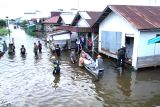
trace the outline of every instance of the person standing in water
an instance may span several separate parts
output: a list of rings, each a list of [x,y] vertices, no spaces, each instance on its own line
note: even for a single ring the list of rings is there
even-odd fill
[[[4,40],[2,46],[3,44],[3,52],[6,52],[7,50],[7,45],[5,41]]]
[[[25,55],[26,54],[26,50],[23,44],[20,49],[21,55]]]
[[[38,47],[36,43],[34,43],[34,49],[33,50],[36,57],[38,54]]]
[[[118,67],[122,67],[123,69],[126,57],[126,47],[124,46],[121,47],[123,48],[118,49],[118,53],[117,57],[118,57],[117,61],[118,63]]]
[[[104,72],[104,63],[102,58],[101,55],[98,54],[97,56],[96,63],[96,68],[98,68],[99,72],[98,73],[98,77],[102,77]]]
[[[73,49],[70,54],[70,58],[72,62],[72,63],[76,63],[77,61],[76,54],[75,56],[75,51]]]
[[[59,58],[61,55],[61,50],[58,44],[57,45],[55,49],[56,54]]]
[[[42,53],[42,43],[41,45],[40,41],[38,41],[38,45],[39,53]]]

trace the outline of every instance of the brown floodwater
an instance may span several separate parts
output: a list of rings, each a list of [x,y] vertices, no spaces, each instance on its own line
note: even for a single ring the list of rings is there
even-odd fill
[[[69,51],[63,51],[61,58],[61,74],[56,76],[52,75],[52,70],[53,70],[50,50],[45,46],[43,41],[41,41],[43,45],[42,54],[39,54],[38,58],[35,58],[33,52],[33,43],[38,41],[40,39],[27,35],[24,31],[19,29],[12,30],[11,36],[15,39],[16,52],[15,55],[11,57],[6,53],[0,60],[0,107],[154,107],[160,105],[160,67],[143,69],[135,71],[127,67],[121,76],[117,70],[114,66],[114,61],[103,56],[105,66],[105,70],[103,78],[98,82],[83,68],[78,67],[78,64],[71,64],[69,57]],[[26,48],[27,52],[26,57],[21,57],[20,52],[20,48],[23,43]],[[4,40],[8,42],[8,38],[6,35],[0,42]]]

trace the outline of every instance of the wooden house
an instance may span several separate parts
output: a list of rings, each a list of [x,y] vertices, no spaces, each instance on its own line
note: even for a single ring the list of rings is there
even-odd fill
[[[157,36],[160,36],[160,6],[141,6],[121,5],[110,5],[105,8],[103,12],[99,18],[93,26],[94,27],[98,27],[99,25],[99,52],[109,56],[110,57],[117,58],[117,54],[116,53],[118,49],[122,46],[126,46],[127,50],[128,61],[135,69],[147,67],[156,66],[160,65],[160,44],[156,43],[157,44],[148,44],[148,40],[149,40]]]

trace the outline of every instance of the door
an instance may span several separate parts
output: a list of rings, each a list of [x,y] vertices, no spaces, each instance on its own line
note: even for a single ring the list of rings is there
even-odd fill
[[[128,60],[131,61],[132,61],[133,49],[134,42],[134,38],[133,35],[127,35],[126,33],[125,42],[126,49]],[[131,38],[131,36],[132,36],[132,37]]]

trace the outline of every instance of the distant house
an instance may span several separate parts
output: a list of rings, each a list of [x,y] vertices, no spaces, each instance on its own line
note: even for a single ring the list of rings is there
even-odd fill
[[[87,42],[88,38],[92,38],[92,41],[94,41],[95,37],[98,36],[98,28],[93,28],[92,26],[96,21],[100,15],[101,13],[101,12],[85,11],[81,11],[77,13],[72,22],[70,26],[60,26],[59,29],[67,30],[73,32],[71,33],[74,37],[76,35],[79,37],[77,38],[84,37],[85,41],[85,45],[87,48]]]
[[[36,36],[42,36],[40,37],[44,36],[44,26],[43,22],[48,18],[40,18],[36,24]]]
[[[61,24],[62,18],[59,16],[54,16],[50,18],[45,20],[43,23],[44,25],[44,30],[46,33],[46,35],[54,32],[57,28],[58,25],[59,27],[62,23]]]
[[[160,65],[160,45],[158,44],[153,44],[149,45],[147,44],[148,40],[149,40],[157,36],[160,36],[160,6],[139,6],[119,5],[109,5],[109,6],[105,8],[103,12],[97,21],[97,22],[92,26],[95,27],[99,26],[99,52],[114,58],[118,58],[117,57],[116,53],[119,48],[124,45],[127,49],[128,58],[129,58],[128,62],[136,69],[146,67],[155,66]]]
[[[39,36],[46,36],[51,33],[52,33],[56,30],[56,26],[58,26],[62,24],[61,21],[62,23],[62,19],[60,15],[62,13],[60,12],[53,11],[52,13],[51,11],[51,16],[48,18],[39,18],[39,19],[36,24],[36,35]]]
[[[59,28],[59,26],[69,24],[69,26],[71,21],[67,19],[71,18],[69,17],[70,18],[66,17],[66,14],[64,17],[64,13],[55,12],[51,12],[51,16],[52,16],[51,18],[47,19],[43,22],[44,26],[45,36],[46,34],[46,39],[52,41],[55,45],[58,44],[59,44],[62,49],[70,49],[70,33],[69,31],[65,31],[57,28]],[[72,21],[74,17],[71,17]]]
[[[60,13],[62,14],[60,15],[62,19],[62,25],[69,25],[67,26],[71,25],[72,22],[76,14],[75,14],[71,12],[62,12],[64,13]]]

